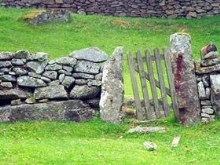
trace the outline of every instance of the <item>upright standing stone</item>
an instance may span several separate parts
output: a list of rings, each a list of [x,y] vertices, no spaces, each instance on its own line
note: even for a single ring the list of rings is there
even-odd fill
[[[172,64],[175,80],[175,90],[178,102],[179,108],[179,110],[175,115],[178,121],[183,124],[186,125],[192,124],[200,120],[200,106],[197,86],[195,73],[194,62],[192,58],[191,41],[190,37],[186,35],[179,34],[175,33],[176,34],[171,35],[170,39],[171,49],[172,60]]]
[[[122,73],[123,69],[123,51],[122,47],[117,47],[119,48],[116,48],[111,59],[105,64],[103,71],[102,86],[102,90],[100,102],[100,113],[101,119],[111,123],[118,124],[122,123],[122,117],[121,110],[123,102],[124,96],[124,91],[123,86],[124,88],[123,81],[123,77]]]

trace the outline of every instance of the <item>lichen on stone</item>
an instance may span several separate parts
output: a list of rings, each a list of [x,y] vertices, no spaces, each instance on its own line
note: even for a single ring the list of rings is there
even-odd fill
[[[43,9],[38,9],[40,10],[33,10],[29,13],[25,15],[22,17],[24,21],[25,20],[30,20],[37,17],[43,13],[47,11]]]

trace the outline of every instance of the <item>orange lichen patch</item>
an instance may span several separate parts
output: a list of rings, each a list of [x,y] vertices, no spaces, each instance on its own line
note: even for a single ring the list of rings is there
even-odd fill
[[[23,19],[26,20],[30,20],[42,14],[43,13],[47,11],[45,10],[41,9],[43,10],[34,10],[27,14],[23,16]]]
[[[126,21],[120,20],[115,20],[110,23],[115,26],[116,25],[118,25],[124,28],[128,28],[130,25],[130,23]]]

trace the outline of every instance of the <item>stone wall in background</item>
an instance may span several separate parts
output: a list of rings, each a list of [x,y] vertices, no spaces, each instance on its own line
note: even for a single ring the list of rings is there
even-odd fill
[[[118,16],[143,17],[160,17],[177,18],[181,17],[192,18],[199,18],[205,16],[211,16],[220,14],[220,0],[197,0],[193,1],[189,0],[183,0],[179,1],[173,0],[2,0],[1,6],[29,7],[46,8],[63,8],[68,9],[74,12],[89,14],[98,14]]]
[[[63,57],[54,61],[48,61],[48,53],[41,53],[31,54],[27,51],[19,51],[15,53],[9,52],[0,52],[0,121],[35,120],[63,120],[84,121],[92,118],[93,108],[98,108],[100,99],[101,91],[103,66],[108,58],[104,52],[97,48],[88,48],[73,52],[67,57]]]

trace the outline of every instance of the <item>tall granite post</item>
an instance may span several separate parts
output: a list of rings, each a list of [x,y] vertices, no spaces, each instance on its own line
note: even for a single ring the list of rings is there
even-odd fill
[[[124,99],[124,93],[123,72],[123,48],[121,47],[117,47],[113,53],[112,57],[109,59],[105,65],[103,70],[102,85],[101,97],[99,105],[100,105],[100,116],[102,120],[115,124],[119,124],[123,122],[122,110],[122,106]]]
[[[190,37],[187,35],[176,33],[170,36],[170,44],[173,73],[174,73],[175,92],[177,97],[178,105],[178,112],[175,114],[178,121],[183,124],[186,125],[192,124],[199,121],[200,119],[200,106],[197,86],[195,72],[194,62],[192,58],[191,41]]]

